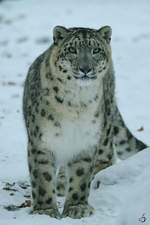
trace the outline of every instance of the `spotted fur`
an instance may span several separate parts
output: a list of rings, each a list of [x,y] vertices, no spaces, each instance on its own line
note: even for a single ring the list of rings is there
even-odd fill
[[[98,30],[85,28],[72,28],[68,29],[58,26],[54,28],[54,41],[50,48],[37,58],[30,68],[25,83],[23,103],[23,109],[28,138],[28,163],[32,187],[33,209],[33,213],[46,214],[56,218],[66,217],[79,218],[92,215],[94,210],[88,203],[88,199],[90,191],[90,185],[94,175],[101,170],[111,165],[115,162],[114,151],[115,147],[119,156],[124,159],[145,148],[145,144],[135,138],[130,132],[124,123],[117,107],[115,97],[115,83],[110,44],[111,36],[111,29],[108,25]],[[66,199],[62,215],[59,213],[56,202],[56,193],[63,196],[66,185]],[[63,168],[58,175],[58,183],[56,183],[56,172],[59,167]]]

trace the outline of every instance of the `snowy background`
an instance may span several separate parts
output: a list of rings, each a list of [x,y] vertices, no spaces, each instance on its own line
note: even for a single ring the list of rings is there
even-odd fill
[[[12,225],[35,224],[33,225],[50,224],[68,224],[117,225],[140,225],[138,224],[150,225],[150,196],[149,192],[150,182],[149,176],[150,170],[150,148],[139,153],[127,160],[109,168],[97,175],[93,183],[90,198],[90,203],[95,207],[95,213],[92,217],[75,220],[68,218],[57,220],[47,216],[33,215],[28,214],[29,208],[23,207],[27,204],[26,200],[30,200],[30,190],[27,165],[26,152],[26,136],[22,114],[22,101],[23,85],[29,66],[37,56],[43,52],[48,47],[52,41],[52,30],[55,25],[63,25],[67,27],[80,26],[98,28],[104,25],[110,25],[113,31],[112,40],[113,61],[116,73],[116,94],[119,107],[126,123],[134,135],[150,146],[150,46],[150,0],[75,0],[46,0],[42,1],[38,0],[16,0],[18,1],[9,0],[0,2],[0,225]],[[61,211],[63,199],[58,199],[58,204]],[[100,179],[101,181],[100,187],[97,186]]]

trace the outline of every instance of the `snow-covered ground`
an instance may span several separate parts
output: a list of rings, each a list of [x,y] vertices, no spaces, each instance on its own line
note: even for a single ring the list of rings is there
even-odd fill
[[[52,30],[55,25],[63,25],[68,27],[77,26],[82,26],[98,28],[106,24],[112,26],[113,33],[112,40],[112,47],[115,71],[116,71],[116,94],[118,103],[122,114],[126,123],[135,136],[150,145],[150,102],[149,98],[150,94],[150,59],[149,55],[150,49],[150,0],[110,0],[75,0],[77,1],[69,0],[45,0],[15,1],[11,0],[0,3],[0,225],[15,225],[32,224],[37,225],[46,224],[71,224],[116,225],[140,225],[138,224],[150,225],[150,198],[149,191],[150,181],[149,177],[150,165],[150,148],[144,151],[127,160],[105,170],[96,176],[91,192],[90,201],[95,209],[95,214],[91,217],[78,220],[67,218],[60,220],[53,219],[47,216],[33,215],[28,215],[29,209],[22,206],[25,200],[30,200],[30,190],[27,165],[26,152],[26,136],[22,114],[22,102],[23,84],[29,66],[36,57],[49,46],[52,41]],[[12,211],[10,208],[4,209],[9,205],[19,205],[20,209]],[[61,210],[63,199],[57,199]],[[95,189],[99,180],[101,180],[101,184],[99,188]]]

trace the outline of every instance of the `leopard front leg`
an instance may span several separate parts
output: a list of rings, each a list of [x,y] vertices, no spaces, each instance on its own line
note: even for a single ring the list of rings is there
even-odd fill
[[[93,207],[88,204],[88,199],[90,190],[90,186],[93,175],[94,169],[94,161],[90,155],[91,153],[86,155],[86,153],[84,153],[84,157],[82,157],[78,160],[72,162],[68,164],[68,173],[69,177],[68,186],[68,190],[64,207],[63,213],[63,217],[67,217],[68,216],[72,218],[77,219],[84,217],[86,217],[92,215],[94,210]]]
[[[65,196],[66,187],[67,183],[66,175],[66,171],[65,167],[61,167],[57,176],[57,185],[56,183],[57,195],[60,196]]]
[[[29,143],[28,148],[28,162],[30,174],[32,189],[33,209],[31,213],[34,213],[45,214],[55,218],[60,218],[60,216],[56,203],[56,194],[55,173],[56,175],[55,161],[53,155],[50,151],[45,150],[36,148],[30,145]]]

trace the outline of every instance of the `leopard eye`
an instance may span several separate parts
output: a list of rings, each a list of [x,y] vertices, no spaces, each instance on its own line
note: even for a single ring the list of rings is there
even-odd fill
[[[69,47],[68,49],[70,53],[75,54],[77,54],[77,52],[75,48],[73,47]]]
[[[102,50],[100,48],[97,48],[93,49],[93,54],[97,54]]]

